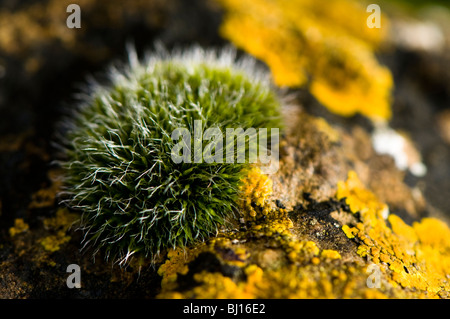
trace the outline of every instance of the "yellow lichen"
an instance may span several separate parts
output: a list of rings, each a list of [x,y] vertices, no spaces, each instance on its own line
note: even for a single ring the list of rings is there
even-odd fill
[[[192,289],[181,294],[176,292],[169,292],[159,297],[174,298],[224,299],[275,298],[336,298],[334,286],[343,287],[345,292],[350,296],[354,291],[349,283],[348,276],[345,270],[338,270],[330,276],[324,272],[316,272],[314,268],[301,270],[297,267],[291,266],[287,266],[281,270],[264,270],[255,265],[250,265],[245,268],[245,273],[247,277],[246,281],[235,282],[231,278],[219,273],[215,273],[201,272],[194,275],[194,279],[198,284]]]
[[[43,247],[46,251],[53,252],[59,250],[61,245],[69,241],[70,240],[70,236],[65,236],[64,232],[59,232],[55,235],[51,235],[44,238],[40,240],[40,242]]]
[[[340,253],[334,250],[323,250],[321,253],[321,257],[326,259],[330,259],[332,260],[337,259],[341,259],[341,257]]]
[[[189,249],[176,248],[178,249],[170,249],[167,254],[167,259],[165,263],[160,266],[157,273],[162,277],[161,285],[163,289],[169,289],[174,285],[177,278],[179,274],[185,275],[188,271],[187,263],[193,259],[197,255],[192,253],[188,254]]]
[[[162,277],[162,288],[159,298],[350,298],[358,297],[369,298],[439,297],[448,294],[449,288],[448,280],[450,265],[450,232],[446,224],[432,218],[427,218],[410,226],[404,223],[401,218],[393,214],[387,215],[388,207],[377,199],[375,195],[364,187],[355,172],[350,172],[347,181],[338,183],[337,192],[338,199],[345,197],[352,212],[360,212],[355,216],[353,225],[344,225],[342,229],[349,239],[358,243],[358,248],[354,253],[367,260],[367,264],[353,263],[347,254],[345,259],[340,250],[321,248],[318,242],[306,239],[296,232],[286,210],[273,206],[267,208],[265,218],[253,219],[251,226],[239,231],[222,231],[208,242],[189,249],[169,252],[167,261],[160,267],[158,272]],[[241,276],[227,275],[221,272],[211,272],[203,271],[193,274],[194,285],[180,292],[177,279],[179,274],[189,274],[188,264],[202,252],[208,252],[217,256],[221,265],[245,274],[245,279]],[[259,192],[266,200],[258,202],[266,207],[271,194],[270,189],[260,186],[269,184],[259,182],[267,179],[255,170],[253,176],[245,181],[249,186],[244,193],[253,198],[252,206],[256,207],[253,189],[265,189]],[[370,288],[367,284],[368,274],[366,270],[371,263],[378,266],[382,275],[380,288]],[[249,209],[244,204],[242,209]],[[263,243],[262,249],[258,242]]]
[[[67,233],[68,230],[78,217],[78,215],[68,212],[68,210],[62,208],[57,211],[55,217],[49,218],[44,220],[44,228],[53,233],[43,238],[39,239],[39,242],[45,250],[49,252],[53,252],[59,250],[61,245],[65,244],[69,241],[71,237]]]
[[[348,238],[354,238],[355,236],[359,231],[356,227],[350,227],[347,225],[343,225],[342,228],[343,231]]]
[[[26,223],[24,221],[22,218],[16,218],[14,222],[14,226],[9,229],[9,233],[11,237],[13,237],[18,234],[28,231],[29,227],[30,226]]]
[[[347,266],[336,268],[328,261],[334,261],[341,263],[342,258],[338,251],[327,249],[321,250],[315,241],[303,240],[291,231],[294,226],[285,209],[272,207],[267,209],[266,218],[253,220],[254,225],[246,230],[238,232],[222,232],[206,244],[195,247],[195,253],[191,250],[169,252],[167,261],[160,267],[158,272],[162,277],[162,290],[157,298],[303,298],[321,298],[350,297],[354,295],[357,287],[364,290],[365,277],[361,269]],[[178,274],[188,274],[188,262],[194,259],[200,252],[209,252],[214,254],[220,259],[221,263],[240,268],[247,275],[245,280],[227,276],[219,272],[208,272],[204,271],[194,274],[193,278],[196,283],[193,287],[182,292],[177,291],[177,282]],[[260,185],[269,185],[268,180],[255,169],[251,178],[246,179],[247,186],[245,194],[255,195],[254,188],[261,189]],[[248,238],[270,242],[273,249],[266,249],[257,252],[251,249],[244,248]],[[267,199],[271,194],[270,189],[263,187],[264,191],[258,191]],[[220,251],[227,251],[226,256],[234,256],[230,259],[220,257]],[[267,201],[261,201],[260,204],[267,205]],[[242,209],[249,209],[245,204]],[[258,181],[267,181],[262,184]]]
[[[194,279],[203,285],[193,288],[193,294],[199,298],[203,299],[207,298],[224,299],[231,299],[233,298],[246,299],[250,297],[250,295],[245,293],[245,289],[240,287],[230,278],[223,275],[219,273],[212,273],[202,272],[194,275]]]
[[[448,294],[450,287],[448,279],[450,275],[450,230],[445,223],[434,218],[425,218],[418,222],[414,222],[412,226],[407,225],[401,218],[394,214],[388,216],[389,226],[385,219],[386,205],[378,200],[375,195],[365,188],[358,178],[355,172],[350,172],[347,181],[338,184],[337,196],[339,200],[345,197],[348,204],[353,212],[359,212],[362,222],[351,228],[347,227],[342,228],[349,238],[354,238],[360,243],[357,252],[361,257],[369,258],[375,264],[388,266],[380,268],[387,277],[388,281],[394,287],[400,286],[407,289],[414,297],[438,297],[442,294]]]
[[[242,210],[245,219],[253,220],[265,215],[267,215],[271,208],[268,202],[269,197],[272,193],[272,180],[267,175],[263,174],[259,167],[254,167],[249,172],[247,176],[245,177],[243,185],[241,188],[242,196]],[[253,205],[254,205],[258,208],[256,210]]]
[[[299,0],[218,0],[227,11],[221,30],[222,34],[236,45],[263,61],[270,67],[276,84],[282,86],[297,87],[309,84],[310,91],[319,101],[332,111],[340,115],[349,116],[358,112],[373,119],[387,120],[391,117],[390,100],[390,92],[393,85],[392,75],[389,70],[378,63],[374,52],[387,36],[389,28],[388,19],[383,15],[383,28],[367,28],[366,21],[368,15],[363,5],[353,0],[321,1]]]

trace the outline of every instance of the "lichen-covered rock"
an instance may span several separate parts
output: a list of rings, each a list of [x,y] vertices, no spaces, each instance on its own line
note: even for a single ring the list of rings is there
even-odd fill
[[[297,161],[289,169],[291,178],[302,180],[296,184],[291,182],[272,182],[282,178],[284,165],[291,160],[288,153],[281,159],[280,172],[270,177],[260,174],[256,168],[246,181],[242,210],[243,217],[236,229],[224,231],[205,245],[196,248],[194,255],[191,250],[185,251],[187,259],[171,257],[182,255],[182,250],[169,253],[169,257],[159,270],[164,282],[170,278],[170,285],[163,285],[159,298],[441,298],[448,297],[448,288],[450,230],[445,223],[435,218],[418,218],[410,227],[395,212],[407,211],[406,207],[397,207],[392,210],[364,185],[354,170],[343,173],[349,163],[355,170],[364,172],[373,168],[360,169],[361,162],[344,143],[331,144],[321,124],[304,113],[294,127],[304,126],[304,137],[317,142],[318,135],[329,142],[314,150],[318,153],[305,162]],[[189,269],[204,251],[216,255],[218,267],[210,271],[198,266],[198,273]],[[396,168],[392,163],[383,164],[383,156],[373,154],[380,162],[378,167],[395,174]],[[190,273],[191,286],[180,288],[181,278]],[[274,194],[285,194],[284,189],[296,197],[282,196],[291,200],[280,200]],[[322,162],[328,152],[333,152],[335,161]],[[422,203],[410,199],[414,208],[420,211]],[[411,194],[399,193],[407,204]],[[245,274],[244,278],[232,276],[236,272]],[[231,265],[236,269],[230,274],[227,270]],[[346,133],[341,131],[341,136],[336,142],[342,140]],[[297,191],[292,192],[294,184],[298,186]],[[337,179],[335,185],[328,185]]]
[[[392,39],[386,27],[373,31],[361,26],[367,17],[364,6],[352,0],[326,1],[202,1],[108,1],[78,1],[82,11],[82,30],[68,30],[65,25],[67,1],[8,1],[0,7],[0,215],[0,298],[396,298],[449,298],[450,250],[449,212],[450,150],[448,139],[448,106],[450,99],[448,9],[427,10],[431,22],[426,25],[393,7],[382,7],[383,19],[395,35]],[[124,57],[126,43],[134,40],[139,51],[150,48],[154,40],[160,40],[166,45],[199,43],[206,47],[226,43],[226,39],[266,63],[278,85],[289,87],[292,98],[283,108],[285,128],[280,144],[280,166],[275,174],[265,175],[255,166],[244,179],[238,220],[203,242],[182,248],[164,250],[156,260],[135,259],[125,268],[113,267],[101,253],[93,260],[89,251],[80,253],[82,234],[77,230],[79,213],[59,205],[56,195],[61,187],[61,172],[50,164],[57,153],[51,146],[55,123],[61,117],[62,104],[71,104],[70,94],[85,75],[101,70],[114,59]],[[421,176],[400,168],[391,154],[377,154],[372,141],[380,119],[405,140],[408,148],[405,152],[426,165],[426,174]],[[66,283],[69,264],[78,264],[81,270],[81,289],[69,289]],[[416,31],[433,30],[432,37],[423,36]]]

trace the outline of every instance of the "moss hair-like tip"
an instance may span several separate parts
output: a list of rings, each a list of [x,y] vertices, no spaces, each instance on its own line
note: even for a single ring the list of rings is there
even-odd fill
[[[249,160],[237,161],[239,153],[236,149],[227,158],[217,151],[228,149],[239,138],[235,136],[229,140],[213,139],[194,131],[196,123],[201,123],[203,128],[213,128],[225,133],[229,128],[264,129],[271,138],[282,126],[279,97],[272,87],[269,72],[257,66],[255,60],[249,57],[237,58],[234,49],[209,50],[196,47],[168,52],[161,46],[140,62],[134,50],[129,50],[129,62],[122,66],[109,68],[107,85],[91,81],[81,96],[80,102],[61,123],[63,132],[59,142],[63,157],[58,162],[64,171],[64,190],[61,194],[64,203],[81,212],[81,228],[84,232],[83,247],[92,247],[95,253],[102,249],[108,257],[124,266],[134,254],[139,254],[152,260],[165,249],[186,246],[213,236],[228,220],[238,216],[239,190],[246,172],[252,164]],[[182,142],[173,139],[173,132],[181,128],[190,133],[191,139],[181,139],[186,149],[203,150],[185,153],[192,161],[175,162],[172,157],[174,146]],[[198,161],[197,154],[205,155],[205,149],[215,150],[215,161]],[[244,144],[244,152],[253,148],[250,142]],[[253,140],[249,133],[243,141]]]

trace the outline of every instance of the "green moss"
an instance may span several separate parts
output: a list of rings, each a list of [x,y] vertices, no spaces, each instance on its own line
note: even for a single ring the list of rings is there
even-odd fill
[[[206,52],[197,48],[181,54],[155,54],[144,63],[138,62],[130,53],[130,65],[124,69],[111,71],[110,86],[94,84],[73,116],[64,123],[68,130],[63,141],[66,159],[60,163],[66,171],[65,185],[69,205],[83,211],[82,225],[86,233],[86,245],[92,244],[98,249],[104,247],[108,255],[125,262],[133,254],[138,252],[154,258],[162,249],[187,245],[215,234],[218,229],[235,210],[242,178],[249,166],[249,162],[239,163],[196,163],[192,151],[190,164],[185,161],[177,164],[172,160],[171,152],[178,141],[171,139],[174,129],[187,128],[191,135],[191,150],[195,148],[194,121],[201,121],[203,128],[216,127],[225,133],[225,128],[280,128],[279,102],[276,95],[271,89],[268,76],[258,71],[249,60],[236,61],[232,52]],[[202,149],[210,142],[203,138]]]

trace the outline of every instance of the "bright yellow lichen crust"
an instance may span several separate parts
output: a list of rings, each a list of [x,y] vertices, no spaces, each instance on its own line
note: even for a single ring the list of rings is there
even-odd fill
[[[364,271],[364,265],[355,263],[343,264],[340,252],[329,249],[321,249],[316,242],[302,238],[293,232],[294,225],[285,209],[275,207],[270,203],[271,181],[258,169],[253,169],[245,180],[243,195],[243,216],[247,229],[238,231],[224,231],[207,243],[190,249],[170,251],[166,260],[157,273],[162,276],[162,289],[158,298],[348,298],[370,294],[365,282],[367,276]],[[245,279],[240,279],[217,272],[200,271],[192,275],[195,285],[189,289],[180,291],[177,282],[177,277],[189,273],[188,264],[203,252],[213,253],[223,265],[232,266],[239,273],[244,274]],[[221,251],[227,251],[226,257],[220,254]],[[384,296],[381,292],[376,296],[372,293],[372,297]]]
[[[182,248],[178,247],[180,248],[170,250],[167,255],[167,259],[165,263],[158,268],[158,275],[162,276],[161,286],[164,291],[173,289],[177,287],[176,282],[178,275],[186,275],[188,271],[187,263],[193,260],[198,254],[199,249],[195,250],[190,250],[187,248]],[[171,295],[171,298],[182,298],[182,296],[175,293]]]
[[[425,218],[418,222],[414,222],[412,226],[407,225],[401,218],[394,214],[388,215],[387,206],[379,201],[374,194],[365,188],[352,170],[349,174],[347,181],[338,183],[337,199],[345,198],[352,212],[359,212],[361,221],[352,226],[344,225],[342,229],[347,237],[357,241],[359,245],[357,252],[361,257],[367,258],[368,262],[376,264],[385,276],[389,284],[393,287],[401,287],[410,292],[412,297],[447,297],[450,290],[450,229],[445,223],[434,218]]]
[[[319,101],[331,111],[344,116],[351,116],[358,112],[375,120],[387,120],[391,117],[390,98],[393,81],[390,71],[378,63],[373,51],[378,48],[387,36],[389,27],[387,17],[381,16],[382,28],[369,28],[366,21],[370,14],[366,12],[366,6],[359,2],[351,0],[322,1],[314,0],[218,0],[226,10],[224,22],[221,28],[222,35],[247,52],[266,63],[271,69],[275,83],[280,86],[299,87],[309,84],[310,91]]]
[[[352,253],[320,248],[321,243],[307,237],[291,220],[285,209],[274,207],[270,201],[270,181],[256,168],[245,179],[243,211],[251,206],[253,210],[244,212],[245,230],[222,230],[218,236],[206,243],[190,248],[171,250],[157,273],[162,276],[161,291],[157,298],[440,298],[447,298],[449,290],[450,264],[450,231],[446,224],[434,218],[426,218],[409,226],[394,214],[388,215],[388,207],[362,185],[355,172],[350,172],[347,181],[338,183],[337,198],[346,197],[351,210],[355,213],[354,224],[343,225],[342,229],[350,241],[356,241],[357,245]],[[189,263],[205,252],[213,254],[223,267],[232,268],[237,275],[199,268],[190,274]],[[368,282],[372,280],[374,264],[378,270],[380,286],[370,286]],[[185,281],[190,275],[191,285],[180,288],[178,279],[181,274]]]
[[[261,170],[256,167],[250,170],[241,188],[241,192],[243,193],[242,206],[242,211],[246,220],[254,220],[264,215],[265,216],[269,213],[271,209],[269,205],[267,205],[269,196],[272,194],[272,180],[267,176],[261,173]],[[256,206],[251,206],[253,202]]]

